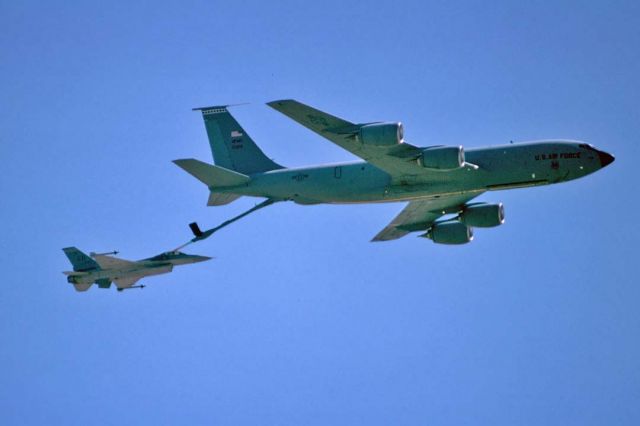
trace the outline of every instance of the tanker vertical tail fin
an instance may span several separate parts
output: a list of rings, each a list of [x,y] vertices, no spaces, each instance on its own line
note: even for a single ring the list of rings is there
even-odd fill
[[[247,175],[284,168],[267,157],[248,134],[228,111],[226,106],[211,106],[213,107],[194,108],[202,113],[215,164],[222,167]]]

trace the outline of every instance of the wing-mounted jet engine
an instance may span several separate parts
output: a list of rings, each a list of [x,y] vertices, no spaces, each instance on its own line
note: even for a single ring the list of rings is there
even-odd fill
[[[459,215],[459,220],[469,226],[476,227],[494,227],[503,224],[505,219],[504,211],[504,207],[502,203],[493,204],[483,203],[466,205],[465,207]]]
[[[463,206],[463,207],[456,218],[434,223],[422,237],[431,239],[434,243],[443,244],[464,244],[473,240],[473,227],[480,227],[485,228],[498,226],[504,223],[505,217],[503,204],[476,203]]]
[[[390,146],[404,143],[404,131],[402,123],[398,122],[385,122],[383,123],[376,123],[363,125],[356,134],[356,138],[360,140],[364,145],[377,146]]]
[[[468,243],[473,240],[473,229],[462,222],[456,221],[447,221],[434,224],[425,234],[421,235],[422,237],[431,239],[434,243],[455,245]]]
[[[460,168],[465,165],[465,156],[463,146],[450,147],[444,146],[438,146],[434,147],[425,148],[418,159],[418,164],[425,168],[440,170],[451,170]]]

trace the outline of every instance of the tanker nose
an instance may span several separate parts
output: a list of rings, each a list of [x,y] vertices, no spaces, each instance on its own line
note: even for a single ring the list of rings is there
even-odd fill
[[[615,157],[608,153],[603,151],[598,150],[598,154],[600,161],[602,169],[603,168],[615,161]]]

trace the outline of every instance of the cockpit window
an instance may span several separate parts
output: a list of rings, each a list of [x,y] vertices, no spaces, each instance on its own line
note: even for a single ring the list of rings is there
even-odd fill
[[[577,145],[581,148],[582,148],[590,150],[595,151],[595,149],[592,145],[588,144],[581,144]]]

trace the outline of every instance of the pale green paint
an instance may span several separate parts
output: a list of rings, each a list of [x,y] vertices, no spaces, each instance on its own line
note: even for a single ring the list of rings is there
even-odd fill
[[[229,196],[214,204],[229,202],[237,196],[265,197],[277,201],[291,200],[299,204],[331,203],[335,204],[416,201],[407,206],[410,215],[403,211],[375,240],[386,240],[400,237],[410,230],[428,230],[441,215],[461,213],[466,203],[486,191],[510,189],[565,182],[585,176],[601,169],[613,161],[612,156],[580,141],[562,140],[537,141],[465,150],[465,162],[462,167],[445,171],[422,167],[420,159],[425,149],[404,142],[389,144],[365,144],[360,129],[372,123],[356,124],[331,115],[293,100],[272,101],[268,105],[313,131],[365,160],[354,162],[291,168],[283,168],[267,158],[224,106],[202,109],[216,166],[209,165],[193,159],[175,160],[176,164],[207,184],[211,192],[211,199],[219,199],[225,194]],[[232,165],[233,170],[226,170],[223,165]],[[402,221],[411,215],[411,222]]]
[[[213,187],[215,192],[292,200],[301,204],[332,203],[350,203],[404,201],[418,198],[540,185],[564,182],[585,176],[602,168],[597,152],[592,148],[579,147],[584,143],[569,141],[554,141],[513,144],[487,148],[471,149],[466,151],[467,162],[477,165],[479,169],[466,168],[450,171],[427,172],[423,175],[403,176],[392,182],[392,176],[367,162],[356,162],[278,170],[251,175],[251,181],[239,186],[219,188]],[[551,153],[574,155],[579,152],[580,158],[560,158],[556,160],[535,160],[536,156],[547,155]],[[558,168],[551,168],[551,161],[558,161]]]

